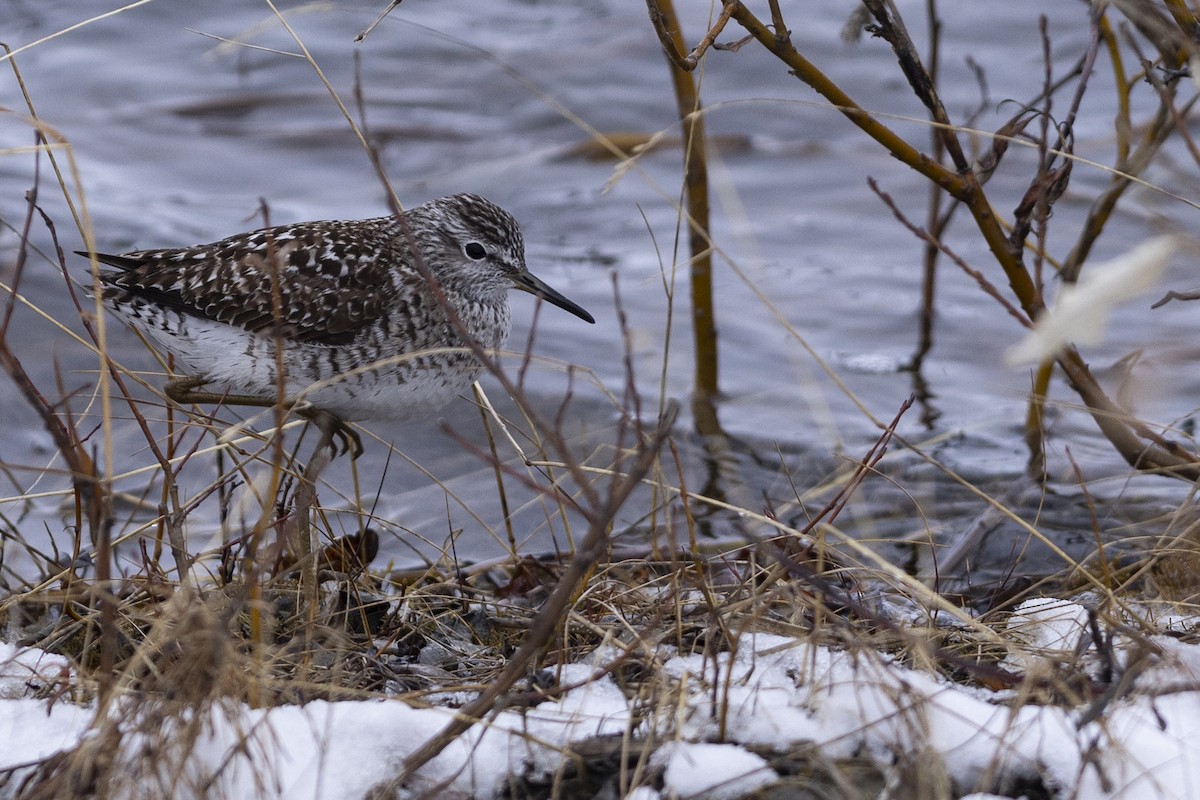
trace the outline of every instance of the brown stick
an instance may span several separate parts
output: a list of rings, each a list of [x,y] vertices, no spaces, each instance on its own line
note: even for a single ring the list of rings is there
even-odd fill
[[[691,74],[701,53],[708,48],[733,13],[733,6],[725,6],[718,20],[696,49],[687,57],[681,56],[685,45],[672,0],[648,0],[649,13],[671,67],[671,73],[684,144],[684,176],[683,193],[689,232],[691,307],[695,357],[695,393],[699,401],[717,396],[719,369],[717,337],[712,281],[712,262],[709,229],[710,215],[704,118],[696,84]],[[717,435],[715,415],[711,415],[710,430],[699,430],[704,435]],[[703,414],[696,414],[697,423],[709,418]]]

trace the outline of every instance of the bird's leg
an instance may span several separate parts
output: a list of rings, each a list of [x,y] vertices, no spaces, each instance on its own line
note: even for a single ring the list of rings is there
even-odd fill
[[[195,375],[169,379],[163,391],[169,399],[178,404],[208,403],[257,407],[271,407],[277,404],[277,400],[255,395],[241,395],[222,392],[196,391],[200,387],[208,383],[207,379]],[[360,436],[340,418],[330,412],[307,405],[299,405],[293,401],[285,401],[285,408],[296,413],[314,424],[329,441],[336,454],[350,453],[352,459],[357,459],[364,451]],[[336,438],[340,443],[340,447],[332,441]]]
[[[205,378],[193,375],[169,379],[164,388],[164,393],[171,400],[180,405],[200,403],[237,405],[260,407],[270,407],[276,405],[276,400],[256,395],[241,395],[224,392],[196,391],[197,388],[210,382]]]

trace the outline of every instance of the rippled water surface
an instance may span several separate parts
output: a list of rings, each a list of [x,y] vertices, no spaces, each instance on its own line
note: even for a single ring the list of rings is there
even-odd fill
[[[662,393],[684,401],[679,447],[690,488],[720,491],[757,512],[769,503],[791,522],[805,518],[788,501],[870,447],[879,431],[870,416],[889,421],[918,384],[905,365],[916,345],[922,248],[866,186],[869,175],[916,221],[924,222],[927,186],[828,107],[757,45],[711,54],[702,78],[712,150],[723,426],[734,442],[735,462],[709,466],[687,414],[692,372],[685,275],[671,273],[681,158],[677,147],[658,148],[618,175],[612,161],[580,156],[589,127],[607,133],[675,133],[670,79],[642,3],[521,1],[405,3],[359,45],[353,41],[384,3],[311,3],[284,10],[287,20],[353,114],[357,73],[368,123],[393,186],[407,206],[456,191],[477,191],[509,209],[523,223],[531,269],[596,315],[595,327],[548,307],[539,313],[527,386],[538,409],[554,415],[568,384],[560,364],[578,365],[563,423],[580,455],[608,464],[618,413],[605,392],[621,395],[626,376],[625,346],[650,419]],[[386,214],[385,195],[368,159],[322,82],[267,6],[247,2],[150,3],[67,32],[85,17],[80,5],[14,1],[0,23],[4,40],[15,49],[62,32],[19,53],[16,59],[38,113],[69,145],[99,249],[111,251],[206,242],[258,225],[265,205],[273,222]],[[942,266],[935,346],[920,375],[932,395],[905,415],[899,431],[950,468],[1003,498],[1023,486],[1021,427],[1030,375],[1002,363],[1020,327],[959,270]],[[453,534],[460,559],[488,558],[507,549],[493,469],[431,421],[371,428],[422,468],[372,442],[357,466],[361,492],[381,516],[409,532],[385,537],[385,556],[401,561],[439,551]],[[1035,15],[1046,10],[1058,68],[1074,62],[1088,42],[1084,5],[1023,2],[946,4],[943,98],[957,120],[981,103],[968,55],[987,74],[988,102],[975,127],[992,131],[1040,86],[1043,68]],[[1101,499],[1099,527],[1128,536],[1127,521],[1154,532],[1184,497],[1183,488],[1162,479],[1134,478],[1060,385],[1052,411],[1051,497],[1029,502],[1027,518],[1077,555],[1090,549],[1092,521],[1071,468],[1072,458]],[[1145,297],[1117,311],[1109,341],[1084,353],[1114,387],[1119,358],[1141,350],[1128,393],[1143,418],[1176,425],[1194,414],[1197,383],[1194,305],[1174,304],[1151,314]],[[94,357],[70,335],[82,330],[54,261],[32,252],[19,287],[30,302],[66,328],[22,308],[9,340],[48,396],[66,396],[85,433],[95,425]],[[950,536],[985,510],[983,502],[911,452],[898,449],[883,463],[900,482],[876,481],[839,522],[864,539]],[[841,40],[847,3],[808,2],[792,35],[802,50],[873,112],[922,117],[884,42]],[[62,488],[51,441],[10,382],[0,382],[7,422],[0,430],[9,495]],[[35,167],[27,119],[0,113],[0,164],[0,265],[10,281]],[[1169,220],[1187,229],[1191,207],[1147,190],[1121,209],[1097,249],[1098,260],[1123,251]],[[542,552],[570,544],[566,527],[531,494],[512,483],[513,532],[523,550]],[[1063,256],[1104,174],[1081,166],[1055,214],[1050,249]],[[1110,162],[1112,95],[1101,87],[1089,95],[1077,127],[1079,155]],[[988,187],[1001,213],[1009,213],[1025,189],[1033,154],[1016,149]],[[54,497],[4,508],[9,524],[67,541]],[[43,158],[38,198],[69,252],[83,245]],[[119,408],[113,450],[118,471],[149,463],[140,431]],[[1004,283],[963,215],[947,238],[962,257]],[[110,352],[131,369],[154,370],[155,361],[130,332],[111,325]],[[442,412],[445,427],[485,447],[478,411],[462,400]],[[1169,154],[1149,176],[1187,199],[1197,195],[1193,164],[1174,170]],[[1028,549],[1026,535],[1014,526],[989,540],[987,551],[999,564]],[[335,461],[322,499],[331,507],[355,485],[348,463]],[[529,342],[534,302],[515,295],[513,350]],[[1174,260],[1163,289],[1194,285],[1194,257]],[[739,531],[735,515],[703,516],[701,534],[727,536]],[[635,541],[648,504],[636,501],[620,521]],[[0,106],[25,108],[5,63]],[[928,140],[921,126],[897,117],[888,122],[918,144]],[[198,464],[183,488],[198,492],[212,476]],[[31,239],[44,251],[52,246],[44,225],[35,219]],[[484,381],[495,404],[514,415],[495,381]],[[1034,547],[1032,571],[1059,566]],[[697,9],[687,35],[702,35],[705,9]],[[138,492],[149,477],[132,475],[119,487]],[[912,3],[910,24],[920,37],[921,13]],[[67,265],[83,275],[85,261],[70,255]],[[628,335],[618,325],[617,292]]]

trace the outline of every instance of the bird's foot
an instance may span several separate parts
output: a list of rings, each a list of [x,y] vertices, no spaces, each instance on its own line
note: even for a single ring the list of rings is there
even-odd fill
[[[332,413],[324,410],[309,406],[295,409],[297,413],[309,420],[316,426],[330,443],[335,455],[343,455],[349,452],[352,460],[356,460],[365,451],[359,434],[351,428],[344,420]],[[335,443],[335,438],[340,444]]]

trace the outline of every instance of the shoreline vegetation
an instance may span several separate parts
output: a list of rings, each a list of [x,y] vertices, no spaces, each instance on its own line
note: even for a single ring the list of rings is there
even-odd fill
[[[680,129],[608,136],[577,119],[589,142],[567,158],[613,158],[618,181],[656,147],[680,152],[676,240],[661,252],[669,308],[689,316],[694,372],[687,408],[662,393],[643,397],[634,374],[634,345],[617,295],[625,385],[602,386],[578,366],[560,364],[567,390],[550,411],[527,395],[524,379],[536,348],[501,359],[482,351],[491,382],[515,401],[519,416],[505,419],[476,384],[484,440],[453,436],[491,470],[505,512],[515,488],[534,492],[566,544],[559,553],[522,553],[510,527],[508,558],[468,564],[449,549],[417,570],[380,562],[380,539],[413,533],[376,515],[366,476],[281,407],[244,419],[225,407],[176,407],[160,393],[164,376],[132,372],[108,356],[109,319],[72,276],[59,237],[70,226],[94,252],[95,238],[70,137],[39,116],[18,68],[27,48],[52,46],[53,38],[10,50],[1,65],[25,99],[19,114],[39,143],[5,154],[34,160],[36,177],[12,253],[3,253],[5,302],[0,311],[0,364],[14,393],[35,410],[57,455],[52,472],[65,488],[19,501],[62,500],[68,519],[47,550],[4,518],[0,656],[0,754],[0,798],[152,797],[577,798],[1107,798],[1182,797],[1200,783],[1200,655],[1196,633],[1197,528],[1190,495],[1153,535],[1123,547],[1077,463],[1078,486],[1054,485],[1045,415],[1055,383],[1074,392],[1074,407],[1135,472],[1190,483],[1200,478],[1200,456],[1185,424],[1135,418],[1086,362],[1108,308],[1148,289],[1169,258],[1196,258],[1196,242],[1174,228],[1103,266],[1090,257],[1113,215],[1140,188],[1195,206],[1150,181],[1164,148],[1200,160],[1190,132],[1200,21],[1183,2],[1126,2],[1078,7],[1087,47],[1060,75],[1043,19],[1044,69],[998,131],[974,127],[989,100],[981,73],[979,112],[954,120],[940,98],[941,15],[955,10],[928,0],[919,44],[892,2],[863,0],[845,29],[895,53],[896,80],[913,91],[923,141],[865,107],[807,56],[780,4],[719,3],[702,34],[685,33],[670,0],[649,0],[646,26],[663,48]],[[1022,441],[1028,464],[1016,493],[1079,492],[1078,535],[1095,538],[1092,556],[1073,559],[1026,514],[962,478],[899,430],[906,415],[924,416],[930,399],[919,391],[875,423],[879,438],[816,486],[796,486],[785,509],[737,480],[738,444],[721,426],[721,357],[746,357],[718,347],[722,308],[711,277],[732,264],[712,236],[702,72],[758,47],[930,186],[923,212],[871,182],[872,213],[911,232],[922,255],[922,307],[908,369],[916,386],[938,335],[939,268],[960,269],[1033,339],[1013,335],[1015,357],[1033,364]],[[928,575],[843,531],[838,518],[865,487],[890,480],[886,458],[909,452],[977,495],[986,510],[978,526],[931,546]],[[22,278],[32,263],[58,271],[79,315],[58,327],[96,354],[98,368],[87,396],[36,382],[13,347],[15,310],[37,304],[22,293]],[[1063,560],[1055,575],[1009,575],[986,586],[967,582],[996,520],[1010,521]],[[362,85],[342,99],[282,13],[273,11],[371,161],[396,210],[400,207],[366,118]],[[1093,92],[1114,97],[1111,164],[1076,158],[1074,117]],[[117,419],[136,425],[145,459],[141,495],[118,490],[113,454]],[[600,445],[567,433],[579,385],[605,397],[613,422]],[[1054,206],[1066,195],[1089,209],[1068,247],[1049,248]],[[745,542],[708,542],[697,522],[717,508],[744,523]],[[995,262],[969,265],[945,237],[952,226],[982,238]],[[721,485],[691,486],[680,452],[686,441],[702,450]],[[222,523],[212,546],[199,547],[188,518],[204,503]],[[1000,170],[1029,170],[1021,197],[993,197],[989,181]],[[357,496],[340,496],[322,479],[327,470],[352,470]],[[74,218],[51,219],[38,199],[59,191]],[[1107,176],[1078,189],[1071,179],[1085,169]],[[686,308],[675,309],[676,279],[689,285]],[[50,235],[53,252],[32,245],[34,227]],[[1157,305],[1196,299],[1172,288]],[[781,334],[803,340],[779,315]]]

